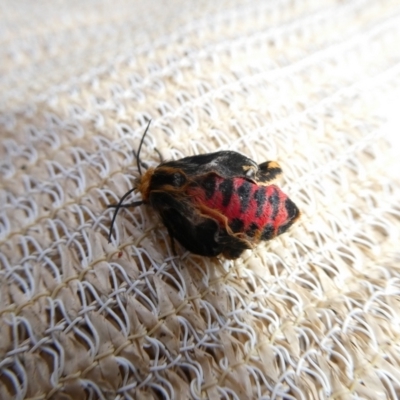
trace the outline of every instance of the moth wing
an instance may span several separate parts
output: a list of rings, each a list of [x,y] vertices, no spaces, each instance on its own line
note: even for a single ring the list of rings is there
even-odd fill
[[[150,196],[150,204],[157,210],[172,239],[177,239],[180,244],[188,250],[193,253],[205,256],[215,256],[221,253],[223,249],[223,244],[218,241],[220,228],[218,224],[214,219],[198,215],[194,206],[185,202],[179,201],[177,198],[165,191],[153,191]]]
[[[258,169],[257,164],[252,160],[239,153],[232,151],[219,151],[221,152],[210,153],[187,157],[179,160],[167,162],[160,165],[165,165],[181,169],[184,172],[189,176],[194,176],[207,174],[213,172],[224,178],[244,177],[243,178],[255,176]]]
[[[224,178],[228,179],[238,177],[254,181],[255,183],[268,184],[275,180],[281,174],[282,170],[276,162],[272,161],[268,161],[258,165],[251,159],[239,153],[232,151],[221,151],[217,152],[186,157],[179,160],[162,163],[160,166],[166,166],[181,169],[187,176],[196,176],[211,173],[215,173]]]
[[[218,224],[218,222],[212,218],[200,214],[193,205],[177,200],[177,198],[165,191],[154,191],[150,196],[150,203],[159,213],[170,235],[173,239],[177,239],[180,244],[192,253],[204,256],[216,256],[223,253],[226,258],[233,259],[238,258],[243,251],[249,248],[249,244],[235,236],[230,234]]]

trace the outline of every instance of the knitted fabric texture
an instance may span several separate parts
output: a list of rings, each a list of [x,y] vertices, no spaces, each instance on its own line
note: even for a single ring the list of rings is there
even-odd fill
[[[305,399],[397,399],[400,395],[400,154],[398,140],[400,121],[400,1],[384,0],[167,1],[20,1],[0,4],[0,399]],[[119,211],[111,243],[107,241],[113,209],[108,208],[133,186],[138,173],[135,154],[149,118],[153,121],[140,153],[146,168],[159,165],[159,152],[165,160],[221,150],[236,150],[260,163],[275,159],[285,171],[279,185],[301,209],[302,217],[287,233],[269,242],[264,242],[235,261],[193,255],[178,245],[174,256],[166,228],[147,205]],[[140,194],[133,194],[127,201],[140,201]]]

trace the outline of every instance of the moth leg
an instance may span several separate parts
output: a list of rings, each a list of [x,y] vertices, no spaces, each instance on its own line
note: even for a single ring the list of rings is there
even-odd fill
[[[257,172],[256,177],[257,183],[261,184],[262,185],[267,185],[271,184],[282,174],[282,170],[278,163],[274,161],[267,161],[258,165],[259,170]]]

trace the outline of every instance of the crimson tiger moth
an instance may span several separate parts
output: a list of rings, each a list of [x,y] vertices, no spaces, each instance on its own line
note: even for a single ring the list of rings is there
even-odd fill
[[[292,200],[277,186],[272,183],[283,172],[276,161],[268,161],[258,164],[242,154],[232,151],[223,151],[186,157],[175,161],[162,162],[155,168],[150,168],[142,175],[139,156],[144,139],[150,125],[150,120],[140,142],[136,158],[139,175],[135,183],[135,187],[128,191],[120,200],[118,204],[107,206],[115,208],[108,239],[110,243],[113,226],[119,209],[138,206],[142,204],[150,205],[160,216],[170,236],[172,249],[175,255],[175,239],[185,248],[192,253],[209,257],[221,255],[228,259],[237,259],[245,249],[252,249],[261,241],[267,241],[285,232],[300,217],[300,211]],[[139,191],[143,200],[123,204],[124,200],[134,191]]]

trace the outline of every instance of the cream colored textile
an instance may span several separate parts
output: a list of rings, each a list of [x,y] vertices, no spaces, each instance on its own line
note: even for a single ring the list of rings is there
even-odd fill
[[[400,1],[348,0],[194,1],[36,1],[24,0],[0,3],[0,180],[0,399],[9,399],[327,399],[394,399],[400,395],[400,183],[399,140],[400,118]],[[154,119],[140,155],[149,167],[159,164],[158,149],[166,160],[223,149],[237,150],[259,162],[276,159],[285,170],[280,185],[302,210],[302,219],[285,234],[244,254],[235,262],[191,255],[178,245],[178,256],[172,254],[167,232],[153,211],[145,206],[119,212],[111,245],[106,242],[113,210],[105,208],[129,190],[138,174],[134,155],[148,118]]]

